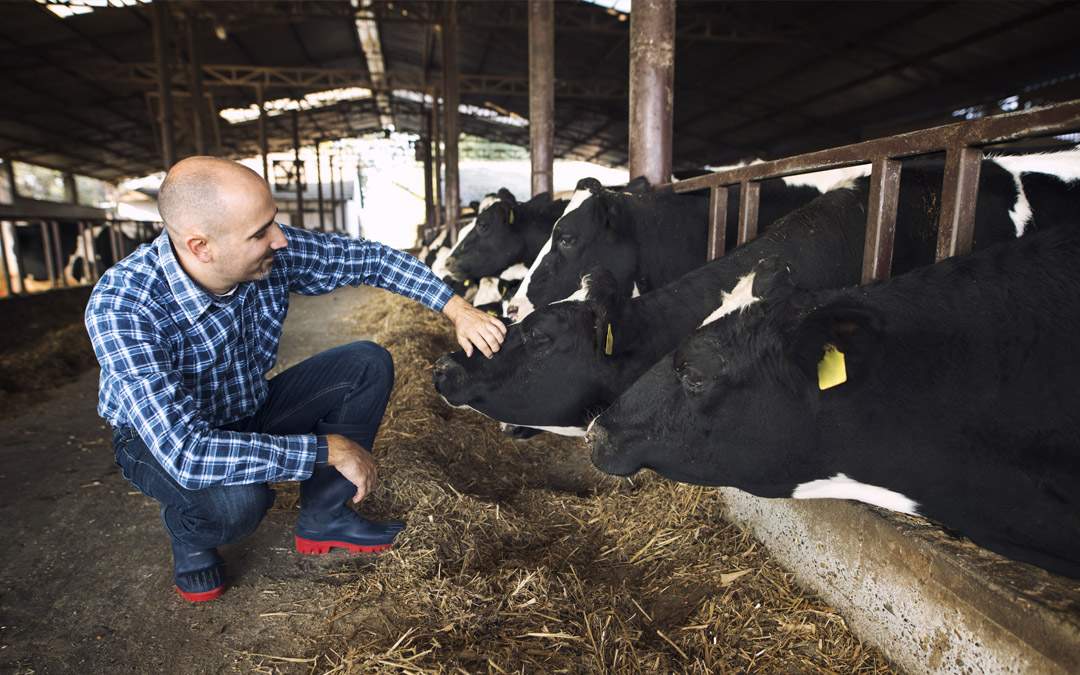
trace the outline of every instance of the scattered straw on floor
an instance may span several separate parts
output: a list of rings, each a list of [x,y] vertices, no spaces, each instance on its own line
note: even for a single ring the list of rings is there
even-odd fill
[[[396,386],[374,451],[380,464],[380,487],[359,509],[367,516],[401,518],[409,524],[390,553],[360,557],[334,581],[342,589],[333,607],[325,608],[324,635],[309,635],[311,650],[288,661],[250,654],[251,664],[270,672],[413,673],[896,673],[877,651],[861,645],[832,607],[800,588],[750,535],[720,519],[720,499],[714,490],[673,483],[650,474],[620,481],[593,471],[581,440],[545,435],[517,444],[501,433],[496,423],[474,412],[449,408],[432,389],[431,366],[439,356],[456,348],[450,321],[409,301],[386,293],[367,305],[357,320],[375,332],[396,359]],[[280,496],[278,507],[295,508],[295,488]]]

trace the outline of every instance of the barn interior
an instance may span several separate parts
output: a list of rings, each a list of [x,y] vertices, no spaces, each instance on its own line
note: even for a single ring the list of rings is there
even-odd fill
[[[451,85],[460,100],[455,123],[461,133],[529,148],[529,3],[470,0],[215,0],[20,0],[0,5],[0,219],[106,217],[101,210],[64,202],[31,202],[14,191],[13,161],[110,182],[164,171],[174,158],[200,153],[240,159],[389,131],[412,133],[425,153],[447,122],[440,98]],[[676,3],[672,170],[697,170],[786,157],[911,131],[1080,99],[1080,4],[1072,2],[683,2]],[[813,556],[818,542],[836,536],[834,551],[851,545],[858,560],[825,555],[834,587],[856,587],[868,598],[889,585],[908,588],[894,610],[910,628],[899,638],[886,617],[846,618],[890,658],[912,672],[961,672],[989,635],[1022,655],[1029,672],[1067,672],[1080,666],[1080,588],[980,556],[933,528],[846,504],[836,508],[809,507],[825,535],[793,516],[771,536],[797,538],[790,555]],[[630,166],[630,5],[572,0],[555,2],[553,156],[615,167]],[[946,623],[977,615],[984,631],[945,634],[923,615],[940,609]],[[1018,150],[1072,147],[1079,137],[1073,133],[1009,143]],[[36,298],[0,298],[0,309],[22,318]],[[882,568],[879,579],[845,578],[844,570],[867,564],[867,559]],[[287,659],[258,661],[264,668],[313,668]],[[922,670],[888,651],[925,655]],[[679,669],[677,644],[666,665]],[[861,663],[868,673],[884,660]],[[7,346],[35,339],[22,334]]]

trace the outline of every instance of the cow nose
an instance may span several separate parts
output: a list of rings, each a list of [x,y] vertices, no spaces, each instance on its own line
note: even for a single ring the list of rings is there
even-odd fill
[[[433,367],[433,370],[436,375],[444,374],[449,367],[450,363],[449,355],[445,355],[437,360]]]

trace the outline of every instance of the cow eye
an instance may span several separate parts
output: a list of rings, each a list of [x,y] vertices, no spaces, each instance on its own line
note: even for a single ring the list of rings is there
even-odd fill
[[[687,364],[683,364],[677,371],[680,382],[683,388],[690,393],[697,393],[705,389],[709,382],[709,378],[699,370]]]
[[[559,246],[566,247],[572,246],[576,241],[576,237],[572,235],[564,234],[559,237],[558,242]]]
[[[529,336],[530,340],[538,345],[542,345],[550,342],[550,337],[539,328],[535,328],[530,331]]]

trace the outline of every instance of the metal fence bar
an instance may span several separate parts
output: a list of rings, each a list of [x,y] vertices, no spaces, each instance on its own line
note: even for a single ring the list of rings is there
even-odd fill
[[[890,277],[892,259],[901,168],[901,164],[899,160],[882,157],[873,160],[867,218],[867,227],[863,258],[862,283]]]
[[[65,264],[63,258],[62,245],[59,228],[59,224],[57,220],[50,220],[50,229],[52,237],[52,246],[56,277],[60,287],[67,287],[67,282],[65,270]]]
[[[710,223],[708,261],[722,256],[725,252],[728,200],[728,189],[724,187],[712,187],[710,191]]]
[[[740,185],[738,246],[757,236],[760,198],[760,181],[742,181]]]
[[[14,295],[15,291],[11,281],[11,276],[7,256],[7,249],[5,240],[4,227],[5,221],[0,221],[0,263],[3,269],[5,297]]]
[[[969,253],[972,246],[978,186],[983,152],[980,148],[963,147],[949,150],[947,154],[942,192],[942,206],[939,224],[936,260],[940,261],[948,257]]]
[[[24,274],[25,265],[23,257],[22,248],[18,240],[17,231],[18,226],[16,222],[12,220],[12,227],[13,237],[12,246],[15,258],[15,277],[17,280],[19,293],[25,293],[27,292]]]
[[[51,286],[55,288],[57,285],[50,234],[48,225],[46,221],[40,220],[39,225],[42,238],[42,244],[46,270],[48,275],[48,280]]]

